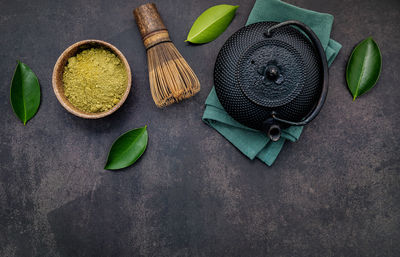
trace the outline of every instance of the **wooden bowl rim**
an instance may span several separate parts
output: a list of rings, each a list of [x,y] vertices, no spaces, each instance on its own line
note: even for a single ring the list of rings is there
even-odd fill
[[[109,115],[115,112],[124,103],[128,96],[131,88],[132,78],[130,66],[125,57],[115,46],[102,40],[89,39],[77,42],[68,47],[58,58],[53,70],[52,79],[52,84],[54,92],[58,100],[63,107],[69,112],[79,117],[87,119],[96,119],[104,117]],[[63,61],[65,60],[66,56],[70,55],[70,52],[86,44],[96,44],[102,46],[104,46],[112,51],[123,62],[126,69],[128,78],[127,85],[126,89],[120,101],[112,108],[104,112],[95,113],[91,113],[83,111],[77,108],[71,104],[65,96],[63,90],[61,91],[60,89],[63,85],[62,78],[59,77],[60,73],[57,71],[61,68],[64,68]],[[63,67],[59,66],[63,65]]]

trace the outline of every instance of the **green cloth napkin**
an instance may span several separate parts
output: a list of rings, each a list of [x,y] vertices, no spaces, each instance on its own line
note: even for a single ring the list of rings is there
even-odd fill
[[[298,140],[304,127],[298,126],[293,126],[283,130],[281,139],[276,142],[272,142],[265,133],[252,129],[241,124],[236,121],[225,112],[217,97],[214,86],[205,102],[206,108],[202,118],[205,123],[215,129],[250,159],[258,158],[270,166],[274,162],[282,148],[285,141],[288,140],[294,142]],[[263,21],[273,21],[280,22],[288,20],[297,20],[302,22],[309,26],[316,34],[319,38],[323,47],[324,47],[329,65],[333,62],[342,46],[337,42],[330,38],[330,35],[333,22],[333,16],[329,14],[315,12],[297,7],[278,0],[257,0],[250,14],[246,25]]]

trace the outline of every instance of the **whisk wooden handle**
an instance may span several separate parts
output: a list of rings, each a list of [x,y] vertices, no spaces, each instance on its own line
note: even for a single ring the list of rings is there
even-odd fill
[[[143,42],[147,50],[148,49],[155,45],[163,42],[167,42],[171,41],[167,30],[154,3],[147,3],[136,8],[133,12],[135,19],[143,40]]]

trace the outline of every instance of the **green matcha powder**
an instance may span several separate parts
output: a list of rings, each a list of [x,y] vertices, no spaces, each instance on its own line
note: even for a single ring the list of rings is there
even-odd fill
[[[107,50],[100,48],[93,48],[85,50],[73,57],[69,58],[63,74],[63,82],[65,95],[72,105],[83,111],[93,113],[106,111],[110,109],[120,101],[127,87],[127,72],[121,60],[114,54]]]

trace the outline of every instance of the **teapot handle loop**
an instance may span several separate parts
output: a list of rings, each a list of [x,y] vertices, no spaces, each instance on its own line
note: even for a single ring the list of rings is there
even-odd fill
[[[280,27],[292,25],[299,27],[309,38],[315,47],[318,52],[321,59],[322,64],[323,68],[323,78],[322,89],[320,97],[317,103],[313,109],[302,121],[296,122],[286,120],[276,117],[275,113],[272,114],[273,119],[286,124],[297,126],[301,126],[305,125],[314,119],[318,114],[322,108],[327,96],[328,88],[328,66],[326,57],[325,52],[318,38],[314,32],[307,26],[303,23],[298,21],[292,20],[282,22],[272,26],[265,33],[266,36],[270,36],[272,33],[272,31]]]

